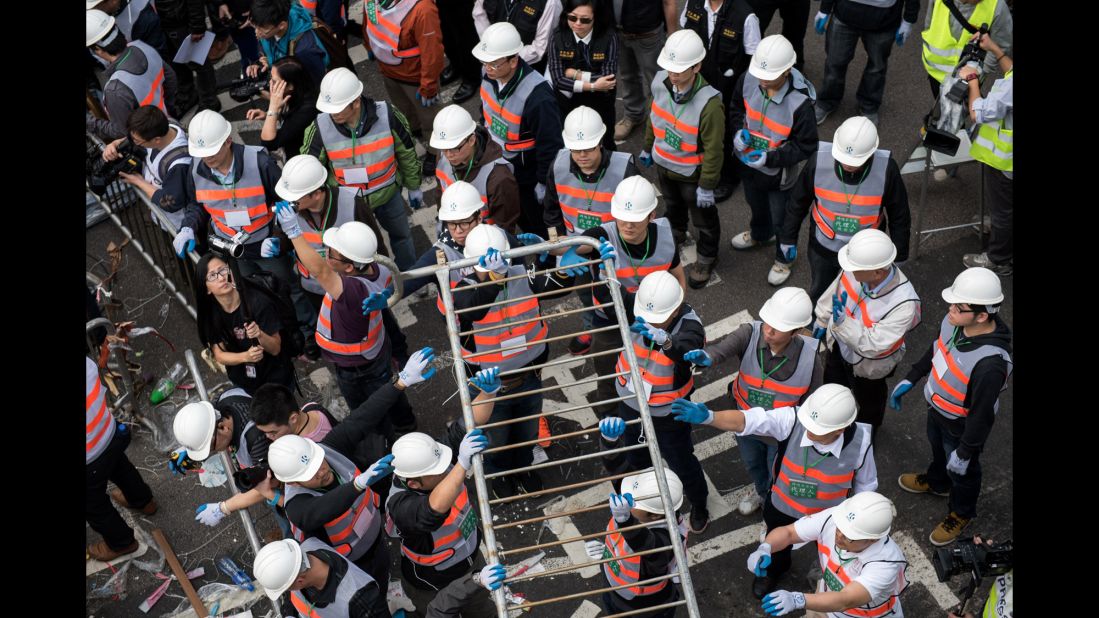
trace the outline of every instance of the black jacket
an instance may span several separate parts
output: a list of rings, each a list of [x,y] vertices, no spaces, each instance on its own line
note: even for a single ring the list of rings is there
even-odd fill
[[[685,13],[686,29],[694,30],[704,42],[709,41],[706,55],[702,63],[701,72],[705,80],[721,92],[724,100],[728,100],[737,76],[747,69],[750,57],[745,51],[743,38],[744,34],[743,30],[746,19],[754,11],[747,0],[728,0],[724,2],[718,12],[713,35],[709,31],[710,25],[704,5],[709,0],[688,0]],[[724,75],[729,70],[733,72],[728,76]]]
[[[520,186],[530,186],[545,182],[557,153],[563,147],[562,132],[562,116],[552,86],[542,79],[527,99],[521,116],[519,140],[535,139],[535,149],[515,154],[505,152],[505,156],[514,166],[514,174]],[[520,70],[524,76],[534,70],[523,60],[519,58],[516,73],[504,87],[504,91],[513,91],[519,81]],[[497,94],[501,92],[496,81],[484,75],[482,86]],[[483,115],[479,123],[484,123]]]
[[[887,8],[880,8],[849,0],[821,0],[819,11],[832,15],[845,25],[855,29],[868,31],[895,30],[899,27],[902,17],[905,21],[915,24],[919,18],[920,4],[919,0],[898,0],[891,6]]]
[[[785,142],[778,148],[767,153],[767,166],[774,168],[788,168],[811,157],[816,153],[819,142],[812,97],[809,97],[795,110],[790,134]],[[735,133],[745,127],[745,109],[743,93],[743,84],[747,71],[738,76],[727,106],[726,140],[730,153],[734,151],[733,142]],[[781,174],[772,177],[757,170],[743,166],[750,173],[750,178],[767,183],[775,183],[776,188]],[[785,88],[794,88],[792,80],[789,76]]]

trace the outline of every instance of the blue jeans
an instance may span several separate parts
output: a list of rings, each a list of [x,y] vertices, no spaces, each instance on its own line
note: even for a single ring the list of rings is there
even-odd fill
[[[861,39],[868,58],[856,95],[860,111],[864,113],[877,112],[881,104],[885,87],[887,63],[894,44],[896,30],[869,31],[852,28],[833,16],[828,25],[825,42],[826,52],[824,81],[816,104],[822,110],[833,111],[843,98],[847,68],[853,58],[858,43]]]
[[[484,430],[489,440],[489,448],[533,440],[538,437],[538,417],[529,420],[491,428]],[[542,411],[544,394],[540,392],[496,403],[489,421],[491,423],[533,415]],[[532,445],[489,454],[484,457],[485,473],[492,473],[524,467],[531,465],[533,457]],[[511,395],[541,388],[543,384],[540,376],[535,371],[529,371],[519,385],[506,391],[501,390],[498,396]],[[471,398],[480,392],[475,387],[471,387]]]
[[[737,436],[737,442],[744,465],[754,484],[757,494],[762,498],[766,498],[771,484],[771,473],[777,452],[777,446],[766,442],[754,436]]]
[[[402,271],[411,269],[416,260],[409,219],[401,192],[398,188],[393,197],[385,203],[374,208],[373,212],[380,226],[385,229],[389,236],[394,255],[394,261]]]
[[[927,434],[932,450],[932,460],[926,472],[928,485],[935,491],[949,491],[949,510],[964,518],[974,518],[977,513],[976,507],[980,492],[982,473],[978,454],[971,458],[965,475],[959,475],[946,469],[949,456],[958,446],[964,431],[965,420],[952,421],[943,417],[937,410],[928,407]]]
[[[783,226],[789,190],[783,191],[778,189],[779,183],[778,176],[762,179],[760,174],[751,171],[744,179],[742,184],[745,198],[751,210],[750,225],[750,235],[755,241],[763,242],[774,237]],[[779,243],[775,242],[775,260],[784,263],[789,263],[779,248]]]

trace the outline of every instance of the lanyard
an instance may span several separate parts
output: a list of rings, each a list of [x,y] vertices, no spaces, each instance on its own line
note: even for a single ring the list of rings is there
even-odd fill
[[[803,463],[803,467],[802,478],[808,478],[807,476],[810,469],[818,465],[825,459],[830,456],[830,453],[826,453],[815,462],[811,464],[808,463],[809,459],[809,452],[812,447],[805,447],[805,455]]]
[[[232,207],[235,209],[237,205],[236,194],[236,187],[237,183],[236,180],[232,180],[228,183],[223,182],[218,174],[213,173],[214,170],[211,170],[212,174],[219,185],[225,188],[229,188],[231,192],[231,198]],[[233,178],[234,174],[232,163],[227,174],[228,178]]]
[[[523,77],[523,70],[524,69],[520,68],[518,75],[515,80],[515,85],[508,94],[504,96],[499,100],[499,105],[502,110],[505,107],[506,101],[517,89]]]
[[[673,116],[677,122],[678,116],[679,116],[686,107],[686,102],[680,107],[679,111],[676,111],[677,103],[673,94],[671,102],[673,110]],[[687,101],[690,101],[700,84],[701,77],[700,75],[696,75],[695,79],[690,92],[690,96],[688,96]],[[677,126],[678,122],[673,123],[673,125]]]
[[[947,352],[949,352],[953,349],[956,349],[957,345],[964,343],[968,343],[968,340],[964,336],[964,332],[962,338],[958,340],[958,335],[961,327],[954,327],[954,330],[950,340],[947,345]]]
[[[356,128],[350,129],[352,141],[352,165],[358,162],[356,160],[357,152],[356,154],[357,135]]]
[[[836,167],[840,182],[843,187],[843,191],[846,203],[846,208],[845,213],[850,213],[852,200],[858,193],[860,187],[867,175],[869,170],[869,165],[865,168],[855,187],[854,193],[848,194],[847,191],[847,184],[843,181],[842,168],[837,162]]]
[[[764,128],[764,121],[766,117],[766,112],[770,102],[772,100],[765,89],[761,86],[759,87],[764,97],[764,101],[761,109],[759,131],[762,132]],[[750,131],[750,120],[746,122]]]
[[[327,205],[325,214],[322,219],[322,223],[320,227],[316,227],[317,231],[322,232],[326,230],[329,222],[332,209],[332,191],[329,189],[327,199]],[[313,214],[309,212],[309,223],[313,224]]]
[[[472,169],[473,164],[476,157],[476,152],[474,152],[467,164],[466,169],[462,176],[460,180],[465,181]]]
[[[839,570],[845,567],[849,563],[855,560],[858,557],[856,556],[846,559],[842,559],[842,552],[834,542],[833,547],[836,553],[836,556],[840,563],[839,568],[835,571],[838,575]]]
[[[763,368],[764,363],[763,348],[759,347],[759,362],[760,370],[762,373],[762,383],[761,387],[765,388],[768,378],[780,369],[790,358],[784,356],[781,362],[769,372],[764,371]]]
[[[583,178],[580,172],[575,173],[578,180],[584,185],[583,189],[587,195],[587,202],[588,210],[590,210],[596,190],[607,169],[608,165],[601,170],[599,175],[594,183],[592,183],[592,188],[591,192],[588,192],[586,186],[588,183]],[[647,255],[647,248],[646,253]]]
[[[645,250],[640,262],[634,262],[634,261],[625,243],[616,227],[615,232],[617,234],[620,244],[624,250],[623,252],[629,261],[635,278],[639,279],[641,278],[638,272],[638,268],[643,265],[649,256],[651,236],[653,235],[647,232],[645,244]]]

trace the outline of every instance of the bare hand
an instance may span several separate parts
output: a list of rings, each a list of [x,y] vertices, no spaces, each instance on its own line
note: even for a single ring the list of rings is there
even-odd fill
[[[137,174],[126,173],[124,172],[119,172],[119,178],[128,184],[133,185],[137,185],[139,181],[143,180],[143,177]]]
[[[267,59],[266,55],[261,54],[259,57],[259,62],[261,66],[261,70],[265,72],[269,69],[268,59]]]
[[[281,109],[287,100],[287,81],[279,79],[277,81],[273,75],[270,81],[270,108],[277,110]]]
[[[263,332],[254,321],[245,324],[245,331],[247,336],[254,339],[258,339]]]
[[[118,147],[126,138],[119,138],[106,146],[102,154],[102,158],[107,161],[118,159],[122,156],[118,151]]]
[[[605,92],[614,89],[616,86],[615,76],[611,73],[610,75],[600,76],[593,84],[593,89],[599,91]]]
[[[264,120],[267,115],[266,111],[259,109],[252,108],[246,111],[246,120]]]
[[[249,350],[243,353],[246,362],[253,363],[257,363],[261,361],[265,352],[262,347],[258,345],[249,348]]]
[[[261,64],[253,64],[248,66],[245,70],[245,75],[249,78],[255,78],[259,73],[261,69]],[[261,56],[261,60],[264,58]]]
[[[971,37],[970,42],[979,40],[979,47],[983,50],[993,52],[995,56],[1000,56],[1002,52],[1001,48],[992,40],[988,33],[984,33],[978,32]]]
[[[205,33],[197,33],[199,34],[191,33],[190,38],[193,43],[197,43],[202,40],[205,35]]]
[[[970,75],[977,75],[977,70],[970,66],[964,66],[959,69],[959,78],[966,78]]]
[[[219,19],[223,21],[227,21],[231,20],[232,16],[231,12],[227,4],[223,4],[219,6],[218,15]]]

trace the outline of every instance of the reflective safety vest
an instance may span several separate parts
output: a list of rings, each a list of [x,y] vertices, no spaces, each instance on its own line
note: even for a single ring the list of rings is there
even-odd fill
[[[540,319],[539,298],[525,298],[502,305],[493,306],[483,318],[473,323],[473,329],[492,328],[472,335],[477,353],[488,352],[474,356],[474,352],[463,347],[463,358],[466,362],[486,367],[499,366],[502,372],[524,367],[538,357],[545,348],[546,343],[540,343],[548,336],[548,325]],[[533,294],[529,280],[526,276],[506,282],[505,289],[498,293],[494,302],[515,298],[529,297]],[[522,265],[511,265],[506,276],[525,275],[526,271]],[[525,344],[529,344],[525,348],[503,349]]]
[[[301,4],[311,16],[316,16],[316,12],[318,0],[299,0],[299,4]],[[346,9],[345,5],[341,3],[340,8],[340,17],[346,19]]]
[[[333,549],[349,560],[356,560],[365,554],[374,544],[379,536],[382,518],[378,510],[381,498],[369,487],[355,499],[350,508],[324,524],[324,530]],[[323,443],[317,443],[325,452],[325,460],[337,476],[339,483],[350,483],[362,472],[346,457],[331,447]],[[286,484],[285,493],[287,504],[299,495],[322,496],[322,492],[295,484]],[[292,530],[299,539],[303,532],[292,523]]]
[[[376,581],[372,577],[360,568],[343,557],[347,564],[346,570],[336,589],[335,599],[323,608],[317,607],[307,600],[301,590],[290,590],[291,602],[299,615],[305,618],[346,618],[349,614],[349,606],[355,594]],[[301,543],[302,553],[320,550],[331,549],[328,545],[315,538],[310,538]],[[336,571],[330,570],[329,578]]]
[[[420,0],[398,0],[388,9],[381,6],[378,0],[365,0],[364,5],[365,27],[370,48],[379,62],[390,65],[400,65],[404,59],[418,57],[421,53],[419,46],[406,49],[399,49],[399,42],[403,21]]]
[[[345,223],[354,220],[355,200],[357,192],[353,187],[337,187],[337,197],[335,205],[329,204],[323,216],[322,225],[328,223],[328,228],[337,228]],[[306,217],[299,210],[297,217],[302,232],[302,236],[317,253],[322,257],[326,256],[327,248],[322,241],[323,229],[317,229],[310,218]],[[315,294],[322,295],[326,293],[322,286],[311,276],[309,272],[299,259],[295,259],[296,266],[301,278],[301,284],[304,289]],[[335,208],[334,220],[328,220],[333,205]],[[329,188],[329,199],[331,199],[333,190]]]
[[[871,425],[857,421],[853,437],[843,444],[840,456],[824,455],[811,446],[800,446],[807,429],[797,420],[786,442],[786,447],[771,492],[771,502],[773,506],[790,517],[797,518],[816,513],[839,504],[847,498],[857,469],[863,465],[863,446],[871,441]]]
[[[770,151],[778,148],[786,142],[792,130],[795,112],[809,96],[793,87],[792,76],[787,76],[786,92],[783,96],[781,103],[774,102],[766,97],[759,80],[750,73],[746,73],[743,80],[742,94],[745,110],[745,127],[751,136],[749,148]],[[766,166],[758,170],[772,176],[779,174],[782,168]]]
[[[571,172],[571,151],[563,148],[558,153],[553,165],[555,187],[563,217],[563,221],[569,236],[578,235],[595,226],[613,222],[611,211],[611,199],[617,186],[624,178],[631,154],[623,152],[604,152],[603,156],[610,156],[609,162],[594,186],[584,182],[576,174]]]
[[[317,116],[317,126],[337,181],[340,185],[359,188],[362,195],[368,195],[396,182],[397,162],[394,146],[394,140],[389,122],[389,111],[386,102],[374,101],[377,118],[364,134],[348,138],[338,129],[330,113],[323,113]]]
[[[113,416],[108,408],[97,365],[90,359],[86,358],[86,464],[92,462],[106,449],[114,435],[115,423]]]
[[[963,353],[954,346],[955,341],[964,337],[960,327],[952,326],[945,315],[940,326],[940,333],[934,344],[934,349],[931,372],[924,386],[924,395],[927,402],[947,418],[963,418],[969,415],[969,409],[964,406],[970,377],[974,367],[985,358],[999,355],[1007,364],[1008,372],[1000,392],[1007,389],[1007,380],[1013,371],[1013,362],[1009,353],[1001,347],[990,345],[983,345]],[[994,412],[998,412],[998,399],[994,405]]]
[[[449,245],[440,241],[436,241],[433,246],[443,251],[446,256],[448,263],[458,261],[464,259],[463,253],[455,249]],[[461,280],[475,272],[473,266],[462,269],[449,270],[449,281],[451,290],[453,290]],[[440,293],[437,297],[437,309],[444,317],[446,313]]]
[[[889,537],[885,537],[882,542],[858,553],[851,559],[841,559],[832,555],[835,544],[835,525],[829,517],[817,542],[818,557],[822,572],[822,578],[817,590],[832,591],[840,591],[858,577],[867,565],[875,563],[884,563],[896,567],[896,577],[893,590],[885,599],[871,599],[869,603],[859,607],[828,613],[829,618],[847,617],[852,618],[903,618],[903,610],[898,596],[907,588],[908,582],[905,572],[908,564],[902,550]],[[843,555],[851,555],[847,551]]]
[[[647,585],[638,586],[632,585],[642,580],[640,573],[642,556],[634,556],[603,563],[603,571],[611,586],[629,585],[629,587],[614,590],[617,594],[628,600],[641,596],[652,595],[664,589],[672,580],[666,579]],[[624,556],[634,552],[626,542],[622,534],[617,531],[618,525],[612,516],[607,526],[607,531],[613,533],[604,536],[604,549],[601,559]],[[681,541],[686,549],[688,529],[684,520],[680,517],[678,527]],[[671,574],[677,572],[677,563],[674,558],[669,562],[667,573]]]
[[[653,220],[657,227],[655,235],[655,245],[650,256],[635,265],[632,258],[620,241],[616,223],[612,221],[602,224],[607,233],[607,242],[610,243],[620,257],[616,260],[619,266],[615,272],[623,291],[634,294],[639,287],[641,280],[649,274],[659,271],[669,271],[677,250],[670,225],[666,218],[661,217]],[[595,312],[599,317],[609,320],[609,315],[601,308],[596,308]],[[595,298],[592,291],[593,304],[601,304]],[[605,276],[600,272],[600,280],[606,280]]]
[[[258,156],[263,147],[244,145],[241,175],[235,183],[223,184],[218,180],[206,178],[198,173],[200,164],[213,174],[200,157],[192,159],[191,172],[195,187],[195,200],[202,203],[212,222],[215,233],[222,238],[229,239],[242,230],[251,234],[246,244],[259,242],[268,237],[274,216],[267,202],[258,164]],[[233,169],[230,173],[235,175],[237,171]]]
[[[1001,171],[1013,172],[1013,113],[1010,109],[1005,117],[996,124],[985,123],[979,125],[976,136],[972,142],[970,153],[973,158]],[[1013,69],[1006,73],[1004,79],[1011,80],[1013,76]]]
[[[910,280],[895,285],[875,298],[864,297],[860,283],[855,280],[851,272],[843,271],[839,279],[840,284],[835,292],[846,291],[847,300],[844,310],[848,318],[860,320],[867,329],[872,328],[895,308],[906,302],[913,302],[917,304],[917,309],[913,316],[906,333],[915,328],[920,322],[920,300]],[[905,336],[903,335],[889,348],[875,357],[864,357],[841,340],[837,340],[842,358],[853,365],[859,363],[865,358],[884,359],[905,350]],[[899,274],[894,274],[895,282]]]
[[[930,27],[922,31],[921,36],[923,41],[922,58],[924,66],[929,75],[941,83],[947,74],[951,74],[959,60],[961,51],[968,42],[972,35],[962,27],[957,38],[951,32],[950,23],[953,17],[942,0],[934,0],[929,10],[933,11]],[[968,21],[978,26],[983,23],[991,24],[998,0],[983,0],[976,5]]]
[[[368,361],[374,360],[383,348],[386,338],[381,311],[372,311],[368,317],[368,333],[362,340],[354,342],[333,340],[333,326],[331,321],[333,297],[326,292],[319,314],[315,336],[315,340],[320,348],[336,356],[361,357]],[[392,283],[392,275],[386,267],[380,264],[376,264],[380,274],[376,280],[372,281],[362,276],[352,277],[365,283],[367,294],[380,293]]]
[[[814,193],[815,197],[811,212],[816,225],[815,238],[826,248],[836,253],[847,244],[855,233],[868,228],[880,229],[884,221],[882,202],[890,152],[882,149],[876,150],[860,183],[853,187],[842,182],[836,171],[838,164],[832,156],[832,143],[821,141],[819,145],[816,160]]]
[[[466,177],[465,181],[471,183],[479,192],[483,205],[481,212],[482,222],[495,225],[495,221],[490,218],[489,213],[487,183],[489,177],[497,165],[505,165],[510,172],[514,173],[514,165],[502,157],[501,157],[481,166],[476,175],[471,179]],[[440,194],[456,180],[455,170],[445,156],[439,156],[437,162],[435,175],[438,181]]]
[[[982,618],[1011,618],[1013,614],[1013,570],[1006,574],[997,577],[990,589],[988,598],[982,613]]]
[[[411,561],[419,565],[432,567],[438,571],[443,571],[470,557],[478,548],[478,516],[470,504],[467,489],[463,483],[462,490],[441,526],[432,532],[433,548],[431,554],[419,554],[409,549],[402,543],[401,548],[402,554]],[[389,502],[400,493],[409,490],[394,483],[391,488],[386,504],[387,519],[390,511]],[[390,518],[387,522],[387,529],[392,522]]]
[[[680,104],[674,102],[671,91],[663,84],[668,75],[666,70],[659,70],[651,83],[652,100],[650,118],[655,139],[652,151],[653,158],[657,164],[668,170],[684,176],[691,176],[703,162],[704,154],[700,149],[699,132],[702,111],[711,98],[720,97],[720,93],[708,83],[699,87],[687,102]]]
[[[188,151],[188,142],[186,134],[181,126],[174,124],[169,124],[169,130],[173,129],[177,132],[175,139],[163,149],[158,151],[148,148],[145,149],[147,164],[143,166],[143,177],[158,188],[163,188],[163,178],[167,176],[169,170],[177,165],[190,165],[192,160]],[[181,209],[173,212],[163,211],[165,215],[177,230],[181,228],[185,210]],[[153,221],[160,222],[157,218],[153,216]]]
[[[520,139],[520,127],[525,103],[536,87],[544,82],[544,78],[532,69],[531,73],[523,72],[517,76],[518,82],[509,94],[500,99],[492,87],[487,87],[483,79],[480,90],[484,123],[492,139],[508,153],[516,153],[532,150],[535,146],[535,138]]]
[[[665,355],[661,349],[652,342],[646,343],[643,335],[630,331],[630,342],[641,365],[640,371],[643,381],[652,386],[648,400],[651,416],[667,416],[670,412],[670,405],[675,399],[688,396],[694,385],[693,375],[689,376],[685,384],[678,388],[674,388],[675,376],[675,361]],[[636,410],[640,410],[636,401],[631,395],[636,391],[631,374],[616,377],[616,390],[619,397],[630,397],[622,402]],[[668,331],[669,337],[678,333],[685,321],[692,320],[701,324],[701,320],[694,310],[690,309],[679,318],[673,328]],[[631,371],[624,349],[619,355],[615,369],[616,373]]]
[[[164,68],[163,61],[156,50],[142,41],[136,40],[129,42],[125,54],[108,81],[118,81],[127,87],[133,94],[138,106],[153,105],[162,111],[166,111],[163,86],[164,76]],[[138,74],[127,71],[122,67],[125,55],[136,53],[145,58],[147,67],[143,73]]]
[[[770,378],[763,380],[763,372],[760,366],[758,354],[762,321],[753,321],[752,326],[752,334],[745,352],[741,359],[739,372],[732,385],[732,392],[739,409],[745,410],[757,406],[769,410],[798,405],[809,389],[816,360],[815,352],[818,342],[814,338],[798,335],[802,342],[802,348],[793,374],[787,379],[780,381]]]

